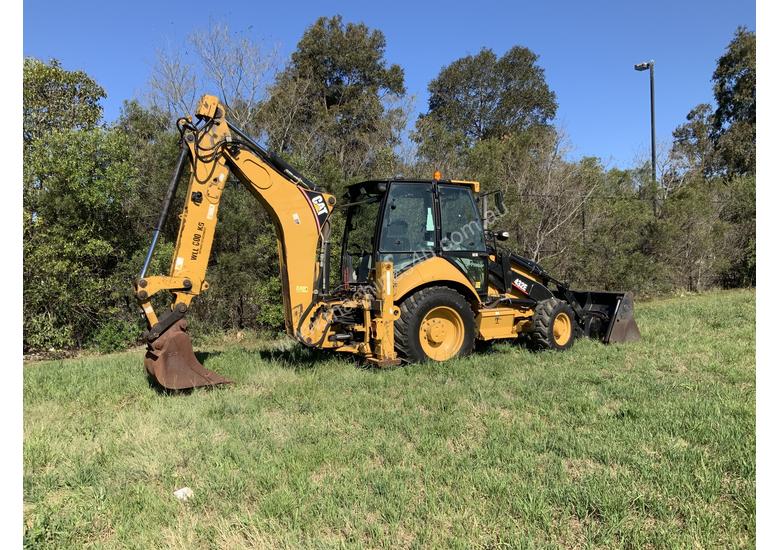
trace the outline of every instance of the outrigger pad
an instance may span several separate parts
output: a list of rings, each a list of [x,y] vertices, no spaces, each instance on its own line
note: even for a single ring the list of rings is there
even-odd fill
[[[191,340],[187,333],[187,320],[181,319],[174,324],[158,338],[148,345],[144,363],[147,373],[161,386],[170,390],[182,390],[205,386],[214,386],[232,382],[218,374],[205,368],[197,359],[193,351]]]

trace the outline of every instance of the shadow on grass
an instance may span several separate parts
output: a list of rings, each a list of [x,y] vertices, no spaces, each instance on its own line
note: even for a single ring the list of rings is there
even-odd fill
[[[357,363],[353,357],[331,351],[310,348],[296,343],[291,345],[283,345],[264,348],[237,348],[265,362],[273,363],[284,368],[298,371],[312,369],[323,362],[348,362]],[[195,352],[196,359],[207,369],[210,360],[224,353],[220,351],[207,352],[208,351]]]
[[[197,360],[204,366],[208,363],[211,358],[221,355],[224,352],[218,351],[206,352],[200,351],[202,352],[194,352]]]
[[[296,344],[285,348],[269,349],[262,349],[254,351],[262,360],[274,363],[284,368],[296,371],[302,371],[312,369],[325,362],[347,364],[351,365],[358,369],[379,373],[407,366],[407,362],[397,366],[380,368],[366,361],[362,361],[358,355],[337,352],[332,350],[323,350]],[[476,347],[475,354],[480,356],[499,355],[504,353],[518,343],[505,341],[497,342],[484,342],[480,341]]]
[[[147,372],[146,374],[147,382],[150,388],[160,395],[172,396],[181,395],[189,395],[193,392],[193,388],[186,389],[182,390],[173,390],[166,388],[160,384],[156,379]]]
[[[350,365],[357,369],[378,374],[391,370],[404,367],[408,364],[404,363],[395,367],[379,368],[355,355],[307,347],[297,343],[286,343],[262,348],[243,347],[238,346],[234,349],[250,355],[251,357],[284,369],[300,372],[312,370],[326,363],[339,363],[343,365]],[[484,357],[503,354],[514,347],[526,348],[525,343],[505,340],[497,341],[477,341],[475,346],[474,355]],[[230,355],[230,352],[216,351],[199,351],[195,353],[196,359],[207,369],[212,360],[222,355]],[[150,386],[159,393],[167,395],[188,395],[193,389],[181,390],[170,390],[160,386],[152,377],[147,376]],[[204,387],[211,390],[220,386]],[[229,388],[230,384],[224,386]]]
[[[288,347],[276,349],[261,349],[256,352],[259,358],[264,361],[272,362],[284,368],[299,371],[309,370],[315,368],[320,364],[327,362],[337,361],[344,362],[355,362],[353,358],[340,354],[331,351],[309,348],[302,345],[294,345]]]

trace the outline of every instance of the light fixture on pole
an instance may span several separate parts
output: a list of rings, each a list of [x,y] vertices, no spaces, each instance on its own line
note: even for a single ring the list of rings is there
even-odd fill
[[[649,69],[650,73],[650,100],[651,122],[651,144],[652,166],[652,179],[655,184],[656,180],[656,156],[655,133],[654,95],[654,60],[633,65],[636,71],[644,71]]]

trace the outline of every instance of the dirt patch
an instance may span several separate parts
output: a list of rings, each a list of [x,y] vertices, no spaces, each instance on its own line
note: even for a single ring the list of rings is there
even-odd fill
[[[602,471],[604,470],[604,466],[589,459],[563,459],[563,468],[571,479],[578,480],[593,473]]]

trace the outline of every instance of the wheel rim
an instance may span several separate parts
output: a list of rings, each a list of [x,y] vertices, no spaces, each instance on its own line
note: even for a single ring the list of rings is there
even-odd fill
[[[566,313],[562,312],[555,316],[553,324],[553,337],[556,343],[560,346],[565,345],[569,340],[571,336],[571,319]]]
[[[461,350],[465,337],[465,328],[463,320],[456,310],[446,306],[438,306],[428,311],[422,321],[419,331],[419,340],[425,354],[430,358],[437,361],[443,361],[454,357]]]

